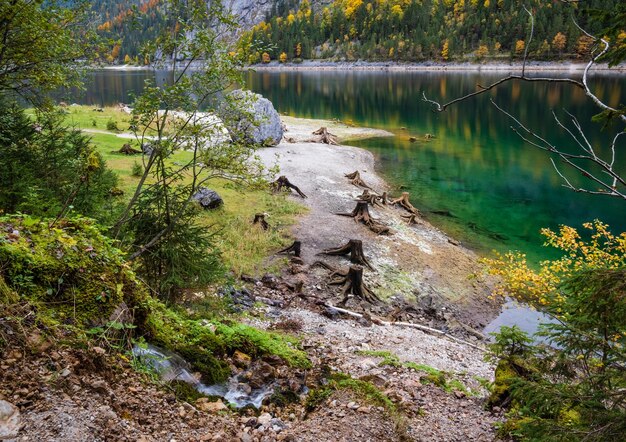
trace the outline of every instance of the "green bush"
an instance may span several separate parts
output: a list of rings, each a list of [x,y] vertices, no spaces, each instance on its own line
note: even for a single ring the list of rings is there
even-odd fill
[[[117,122],[111,119],[110,118],[107,122],[106,126],[107,130],[112,131],[119,131],[119,128]]]
[[[143,174],[143,166],[139,163],[136,160],[133,164],[131,174],[135,177],[141,177]]]

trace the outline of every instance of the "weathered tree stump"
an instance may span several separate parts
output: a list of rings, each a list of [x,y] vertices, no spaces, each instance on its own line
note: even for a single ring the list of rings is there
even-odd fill
[[[360,171],[355,171],[355,172],[348,174],[345,175],[345,177],[351,180],[350,183],[358,187],[361,187],[372,190],[372,188],[363,181],[360,175]]]
[[[401,215],[401,218],[405,221],[410,225],[422,224],[416,214],[408,214],[406,215]]]
[[[277,252],[277,254],[289,254],[293,252],[294,256],[296,257],[300,257],[301,249],[301,242],[297,240],[296,240],[289,246]]]
[[[296,186],[290,182],[286,176],[280,176],[277,180],[270,184],[274,192],[278,192],[283,190],[285,188],[289,190],[294,189],[303,199],[308,197]]]
[[[326,249],[321,252],[323,254],[334,256],[350,255],[350,261],[355,264],[359,264],[367,267],[373,270],[373,268],[366,258],[363,251],[362,241],[360,240],[350,239],[348,243],[340,247],[331,249]]]
[[[140,154],[143,152],[140,150],[134,149],[129,143],[125,143],[118,151],[118,153],[121,153],[127,155],[133,155]]]
[[[350,266],[347,272],[339,271],[335,272],[336,277],[329,282],[330,285],[342,285],[341,289],[344,297],[337,305],[345,305],[348,300],[353,296],[374,304],[381,301],[379,297],[366,286],[363,281],[363,267],[357,266]]]
[[[364,201],[358,201],[356,207],[352,212],[348,213],[338,213],[336,215],[353,217],[356,223],[361,222],[366,225],[369,229],[378,234],[387,234],[391,231],[387,226],[374,219],[369,212],[368,203]]]
[[[389,204],[390,203],[390,199],[387,192],[386,191],[382,193],[382,195],[377,198],[377,203],[380,205],[385,206]]]
[[[409,198],[409,192],[403,192],[401,197],[391,201],[390,204],[394,205],[398,205],[400,206],[409,212],[416,215],[420,215],[417,209],[410,203]]]
[[[254,215],[253,225],[260,225],[260,226],[263,230],[267,230],[269,229],[269,225],[265,219],[266,214],[264,213],[258,213]]]
[[[338,145],[337,137],[329,132],[326,127],[319,127],[321,128],[313,132],[313,135],[319,136],[311,141],[321,143],[333,145]]]
[[[365,201],[372,205],[380,205],[377,200],[378,200],[379,196],[375,193],[371,192],[367,189],[365,189],[361,195],[357,196],[357,200],[361,201]]]

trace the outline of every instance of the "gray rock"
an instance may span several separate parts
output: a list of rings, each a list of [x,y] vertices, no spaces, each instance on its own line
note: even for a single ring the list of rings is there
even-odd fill
[[[205,187],[199,187],[195,194],[192,197],[193,200],[198,202],[203,209],[213,209],[217,208],[222,205],[223,205],[223,201],[219,194],[213,190],[209,189]]]
[[[234,141],[256,146],[276,146],[281,140],[283,136],[283,129],[279,115],[269,100],[250,91],[236,90],[228,95],[226,100],[218,111],[219,115]]]
[[[4,400],[0,400],[0,440],[11,439],[17,438],[21,423],[21,419],[19,409],[14,405]]]

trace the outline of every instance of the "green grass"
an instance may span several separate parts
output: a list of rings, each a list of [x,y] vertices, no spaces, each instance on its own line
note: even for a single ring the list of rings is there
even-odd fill
[[[284,259],[266,259],[269,255],[283,247],[291,241],[287,228],[295,222],[298,215],[305,213],[306,208],[282,195],[273,195],[265,189],[238,189],[226,180],[215,179],[206,184],[223,198],[225,204],[219,209],[203,212],[198,219],[198,223],[217,233],[215,239],[225,265],[236,276],[243,274],[258,275],[265,272],[275,273],[283,266]],[[130,198],[140,178],[132,175],[132,171],[135,161],[141,163],[141,155],[128,156],[117,152],[125,143],[133,144],[134,140],[120,137],[118,133],[106,130],[107,122],[114,121],[123,133],[129,133],[128,127],[131,116],[114,107],[104,108],[103,112],[96,112],[92,106],[71,106],[67,108],[67,123],[85,131],[109,166],[120,178],[119,188],[124,191],[124,198]],[[252,224],[254,213],[265,212],[271,229],[265,232]],[[184,162],[192,157],[190,152],[181,151],[173,154],[172,162]],[[98,133],[90,132],[97,129]]]

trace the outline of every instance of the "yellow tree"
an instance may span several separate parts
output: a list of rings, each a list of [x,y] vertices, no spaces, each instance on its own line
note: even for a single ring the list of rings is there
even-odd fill
[[[270,62],[271,61],[271,57],[270,56],[267,52],[263,52],[262,55],[262,63],[266,63],[266,64]]]
[[[517,40],[515,46],[515,52],[517,55],[521,55],[524,52],[525,48],[525,44],[524,40]]]
[[[476,57],[480,59],[481,59],[487,56],[489,52],[487,45],[482,44],[479,47],[476,51]]]
[[[449,58],[449,41],[447,40],[445,40],[441,53],[442,58],[447,61]]]
[[[287,60],[287,54],[284,52],[282,52],[279,57],[280,64],[281,63],[285,63]]]
[[[561,55],[566,45],[566,36],[560,32],[558,32],[554,37],[552,41],[552,47]]]

